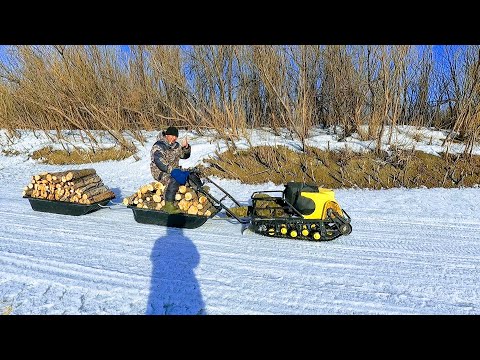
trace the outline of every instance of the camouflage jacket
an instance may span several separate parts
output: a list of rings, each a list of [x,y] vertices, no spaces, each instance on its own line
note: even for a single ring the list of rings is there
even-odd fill
[[[165,182],[169,180],[171,171],[175,168],[179,168],[179,159],[189,159],[191,152],[191,146],[181,147],[177,141],[170,145],[167,140],[161,132],[157,135],[157,140],[152,147],[150,154],[151,157],[150,168],[153,178],[157,181]]]

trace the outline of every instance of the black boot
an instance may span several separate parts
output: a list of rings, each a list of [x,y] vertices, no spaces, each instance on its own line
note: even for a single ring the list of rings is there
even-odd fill
[[[193,188],[198,191],[199,190],[201,190],[205,192],[207,192],[211,189],[207,186],[204,186],[199,176],[195,173],[191,173],[188,179],[191,186]]]

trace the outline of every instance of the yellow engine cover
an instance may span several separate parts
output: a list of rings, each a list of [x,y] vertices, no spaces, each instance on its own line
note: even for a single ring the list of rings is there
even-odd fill
[[[311,199],[315,204],[315,210],[311,214],[302,216],[306,219],[325,219],[327,215],[327,209],[332,208],[336,211],[341,215],[342,215],[341,209],[335,199],[333,190],[319,187],[319,192],[301,192],[301,196]]]

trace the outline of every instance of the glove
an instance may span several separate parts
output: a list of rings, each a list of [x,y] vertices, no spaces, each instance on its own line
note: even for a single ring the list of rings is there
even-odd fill
[[[171,171],[171,176],[181,185],[185,185],[190,174],[190,172],[179,169],[176,168]]]

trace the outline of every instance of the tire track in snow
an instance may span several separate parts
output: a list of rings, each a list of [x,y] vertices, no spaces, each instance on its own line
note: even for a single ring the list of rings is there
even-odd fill
[[[476,314],[480,303],[480,291],[477,285],[480,263],[479,218],[435,219],[429,213],[425,217],[397,215],[393,206],[387,214],[369,216],[363,212],[351,212],[353,231],[351,235],[328,242],[313,242],[265,237],[255,234],[241,235],[241,225],[222,220],[209,220],[199,229],[169,230],[161,227],[136,223],[130,209],[105,209],[80,217],[34,212],[26,199],[0,198],[0,214],[0,277],[6,280],[0,284],[1,297],[15,303],[17,313],[33,309],[39,313],[144,313],[150,285],[152,264],[150,258],[155,242],[160,240],[164,246],[179,247],[178,253],[165,261],[166,279],[181,283],[185,280],[176,277],[176,266],[184,266],[189,262],[182,257],[182,244],[177,238],[182,235],[192,243],[199,255],[198,265],[193,270],[200,286],[207,313],[220,314]]]

